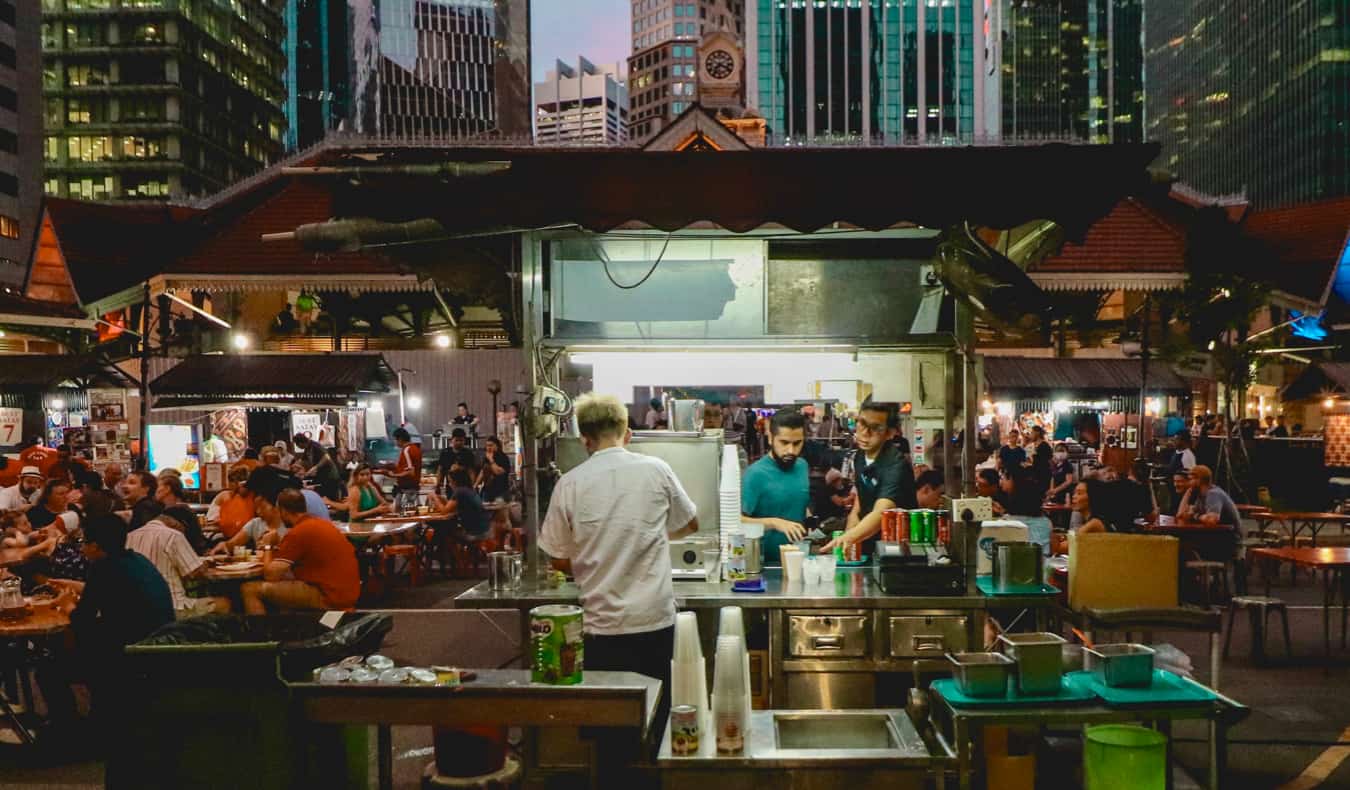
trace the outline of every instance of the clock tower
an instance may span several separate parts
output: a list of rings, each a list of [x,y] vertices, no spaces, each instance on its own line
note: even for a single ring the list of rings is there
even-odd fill
[[[744,51],[737,36],[724,30],[706,34],[698,48],[697,69],[699,104],[714,114],[725,109],[731,117],[739,117],[745,108],[744,95]]]

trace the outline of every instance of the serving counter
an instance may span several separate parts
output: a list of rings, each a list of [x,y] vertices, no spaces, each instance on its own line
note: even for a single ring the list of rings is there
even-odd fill
[[[677,608],[698,612],[705,656],[713,656],[719,608],[732,605],[743,607],[752,665],[752,685],[759,706],[767,708],[860,708],[902,706],[914,672],[945,672],[950,668],[943,656],[948,652],[981,649],[988,610],[1011,611],[1014,617],[1026,609],[1040,628],[1055,599],[1042,595],[989,597],[972,588],[957,596],[903,596],[886,594],[876,583],[870,567],[839,568],[832,582],[807,586],[799,580],[785,580],[777,567],[764,570],[764,593],[734,593],[729,582],[674,581]],[[518,610],[521,614],[521,646],[529,645],[529,610],[544,604],[577,604],[580,590],[571,582],[548,588],[529,578],[514,591],[491,590],[485,581],[456,597],[456,608]]]

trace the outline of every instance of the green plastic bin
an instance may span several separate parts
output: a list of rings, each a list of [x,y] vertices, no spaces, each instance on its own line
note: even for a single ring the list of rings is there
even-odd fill
[[[1155,730],[1133,725],[1102,725],[1086,728],[1084,751],[1085,790],[1162,790],[1166,787],[1167,757],[1167,738]]]

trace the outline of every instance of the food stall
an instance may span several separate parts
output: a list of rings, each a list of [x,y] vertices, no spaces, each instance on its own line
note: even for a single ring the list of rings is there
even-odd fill
[[[111,362],[97,355],[23,355],[5,355],[0,366],[0,448],[13,453],[24,439],[40,437],[48,447],[69,444],[74,452],[87,454],[98,467],[110,461],[125,461],[130,458],[132,437],[139,434],[139,426],[126,406],[127,398],[139,387],[136,381]]]

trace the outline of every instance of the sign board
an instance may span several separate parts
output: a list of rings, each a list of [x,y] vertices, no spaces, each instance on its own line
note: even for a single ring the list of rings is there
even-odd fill
[[[318,441],[322,420],[321,415],[317,413],[305,412],[291,412],[291,427],[293,435],[303,435],[312,440]]]
[[[7,446],[17,445],[21,441],[23,424],[23,409],[7,407],[0,409],[0,445]]]

